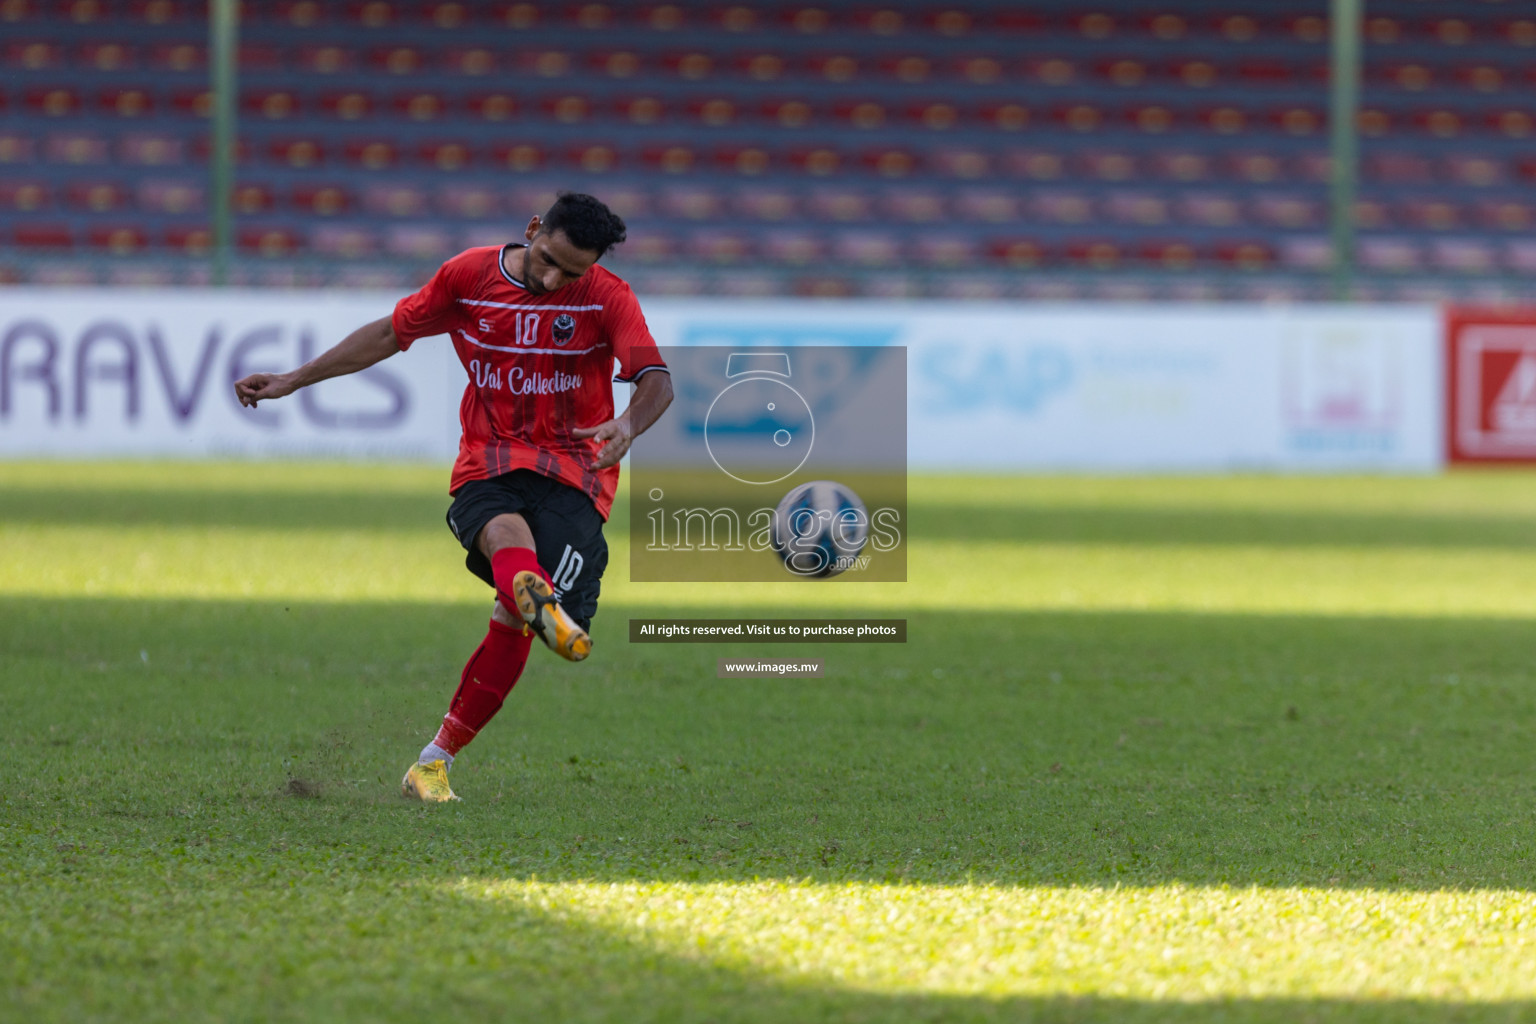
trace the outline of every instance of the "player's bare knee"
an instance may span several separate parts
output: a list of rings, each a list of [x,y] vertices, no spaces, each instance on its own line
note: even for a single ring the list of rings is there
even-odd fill
[[[536,551],[535,541],[526,520],[519,514],[511,513],[495,516],[481,531],[478,541],[478,545],[487,558],[491,558],[498,550],[511,547],[521,547]]]

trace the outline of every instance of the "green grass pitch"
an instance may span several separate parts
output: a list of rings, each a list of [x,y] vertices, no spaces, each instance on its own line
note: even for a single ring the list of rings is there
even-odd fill
[[[1536,1007],[1536,475],[1499,471],[1417,479],[914,479],[909,584],[631,585],[619,528],[590,662],[570,667],[539,648],[504,710],[453,770],[463,804],[426,807],[399,798],[398,777],[433,730],[490,609],[445,527],[444,469],[298,465],[0,464],[0,1021],[1073,1021],[1528,1020]],[[730,647],[628,645],[628,617],[850,615],[909,618],[908,645]],[[804,653],[826,659],[824,680],[716,680],[716,656]]]

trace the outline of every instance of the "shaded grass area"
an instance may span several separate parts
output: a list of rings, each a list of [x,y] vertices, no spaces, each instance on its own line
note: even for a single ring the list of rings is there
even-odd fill
[[[487,612],[483,600],[274,600],[132,596],[0,596],[0,744],[9,752],[0,800],[0,1015],[30,1020],[1174,1020],[1511,1020],[1536,1018],[1536,981],[1513,969],[1536,911],[1533,628],[1528,618],[1377,616],[1368,579],[1347,616],[1070,610],[913,612],[907,646],[808,645],[793,652],[827,659],[825,680],[717,681],[713,661],[723,653],[787,657],[785,648],[626,645],[627,617],[698,613],[699,603],[616,580],[596,621],[598,656],[571,667],[540,651],[501,715],[453,769],[464,804],[424,808],[397,797],[398,776],[434,728]],[[1396,545],[1518,551],[1531,476],[1392,481],[1389,501],[1359,482],[1277,481],[1266,513],[1263,482],[1170,482],[1162,495],[1145,482],[936,481],[913,487],[918,546],[947,536],[960,584],[979,595],[1028,592],[1041,578],[997,575],[999,543],[1028,566],[1058,530],[1109,531],[1127,545],[1287,543],[1285,523],[1311,519],[1392,564]],[[940,907],[939,887],[983,886],[1010,896],[1077,892],[1145,918],[1133,891],[1199,910],[1203,892],[1344,892],[1398,911],[1433,893],[1467,893],[1508,915],[1428,924],[1450,979],[1428,987],[1356,901],[1318,912],[1318,932],[1286,930],[1230,953],[1251,984],[1179,972],[1108,917],[1071,932],[1096,968],[1070,960],[1021,981],[994,936],[955,925],[961,945],[932,955],[920,925],[909,949],[890,937],[879,906],[841,921],[868,949],[844,975],[826,952],[851,943],[812,909],[776,917],[734,894],[768,884],[829,907],[837,887],[898,887]],[[120,515],[168,527],[216,522],[241,530],[353,528],[345,548],[303,548],[302,558],[381,559],[426,545],[452,559],[437,473],[317,471],[266,496],[250,467],[216,467],[204,482],[95,466],[48,481],[0,467],[0,580],[29,584],[4,570],[6,539],[39,537],[29,524],[77,524],[93,540]],[[1270,995],[1273,961],[1311,946],[1360,956],[1359,983]],[[143,529],[130,533],[159,578],[262,572],[262,566],[184,564]],[[816,593],[778,605],[699,588],[712,614],[805,615]],[[985,951],[1004,958],[997,986],[972,992],[945,970]],[[811,930],[769,953],[734,947],[773,921]],[[1128,577],[1109,557],[1081,563],[1084,584],[1112,594]],[[713,885],[728,894],[706,911],[668,908]],[[1066,911],[1044,896],[1048,918],[1013,926],[1048,936]],[[310,565],[269,567],[320,594]]]

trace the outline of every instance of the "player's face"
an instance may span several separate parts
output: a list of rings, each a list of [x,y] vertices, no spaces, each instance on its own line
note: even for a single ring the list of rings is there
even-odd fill
[[[531,294],[545,294],[559,289],[580,279],[597,262],[598,254],[574,246],[564,231],[544,231],[538,218],[534,218],[529,224],[526,235],[529,242],[525,257],[524,283]]]

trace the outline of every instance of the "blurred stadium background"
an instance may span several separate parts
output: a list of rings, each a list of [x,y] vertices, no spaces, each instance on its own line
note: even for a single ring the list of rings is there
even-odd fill
[[[639,3],[285,0],[245,4],[240,15],[231,284],[408,289],[460,248],[503,240],[562,187],[600,194],[630,221],[631,240],[611,262],[645,294],[1132,300],[1310,300],[1330,297],[1328,7],[1317,0],[1104,0],[1098,3]],[[189,0],[0,0],[0,281],[52,285],[200,285],[210,282],[210,35],[207,5]],[[1529,299],[1536,260],[1532,90],[1536,11],[1499,0],[1375,0],[1363,11],[1354,297],[1387,301]]]

